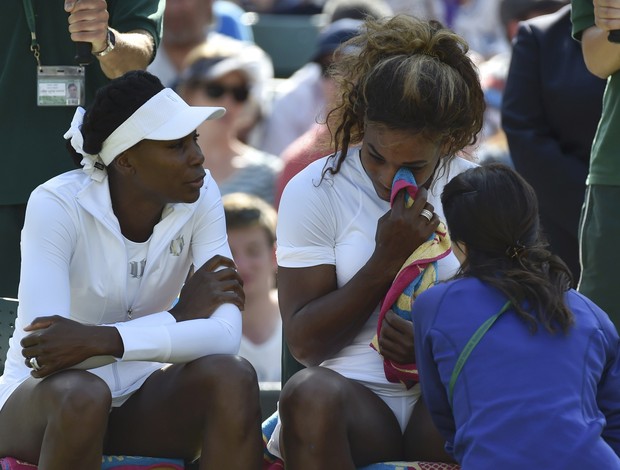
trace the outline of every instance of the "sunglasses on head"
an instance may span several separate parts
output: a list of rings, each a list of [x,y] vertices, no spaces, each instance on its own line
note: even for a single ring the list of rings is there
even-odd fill
[[[249,95],[249,88],[243,85],[239,86],[232,87],[228,87],[215,83],[206,83],[203,88],[207,96],[214,99],[221,98],[225,94],[231,94],[234,100],[240,103],[244,102],[248,99]]]

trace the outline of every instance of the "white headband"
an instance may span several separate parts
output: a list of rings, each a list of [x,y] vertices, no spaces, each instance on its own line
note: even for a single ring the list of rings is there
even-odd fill
[[[83,150],[83,138],[81,131],[85,111],[82,107],[77,108],[71,123],[71,127],[64,135],[64,139],[70,139],[73,149],[84,157],[81,162],[83,169],[93,180],[101,182],[106,176],[106,167],[120,154],[144,139],[155,140],[174,140],[187,136],[197,128],[205,120],[218,118],[224,115],[226,109],[218,107],[198,107],[190,106],[171,89],[167,88],[161,91],[151,98],[138,109],[109,136],[103,143],[101,151],[96,155],[89,154]]]

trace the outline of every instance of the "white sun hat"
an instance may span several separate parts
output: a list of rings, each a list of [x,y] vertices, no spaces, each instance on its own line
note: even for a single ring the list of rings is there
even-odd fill
[[[96,155],[91,155],[83,150],[83,137],[81,133],[81,127],[85,110],[79,106],[76,110],[70,128],[64,135],[64,139],[70,139],[74,149],[85,158],[81,162],[84,170],[95,180],[101,181],[106,177],[105,167],[111,163],[119,154],[145,139],[162,141],[179,139],[190,134],[204,121],[218,118],[224,115],[226,110],[220,107],[190,106],[170,88],[165,88],[151,98],[140,107],[107,138],[103,143],[101,151]]]

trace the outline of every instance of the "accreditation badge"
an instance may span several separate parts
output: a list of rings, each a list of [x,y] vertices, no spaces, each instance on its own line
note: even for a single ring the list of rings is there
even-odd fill
[[[37,66],[37,102],[38,106],[84,106],[85,102],[85,67],[81,66]]]

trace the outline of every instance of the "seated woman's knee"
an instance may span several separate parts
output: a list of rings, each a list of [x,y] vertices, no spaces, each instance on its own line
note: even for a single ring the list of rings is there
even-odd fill
[[[258,390],[258,382],[256,372],[252,365],[245,359],[240,356],[234,355],[210,355],[198,359],[189,364],[194,369],[199,369],[203,378],[211,385],[222,386],[226,384],[230,384],[246,389],[250,389],[254,387]]]
[[[279,408],[281,415],[293,413],[297,410],[303,410],[306,415],[310,412],[321,413],[325,412],[332,415],[342,409],[346,395],[343,388],[342,376],[328,369],[320,367],[312,367],[301,370],[297,373],[286,383],[280,395]]]
[[[110,390],[106,383],[95,375],[85,371],[64,371],[49,377],[45,381],[46,398],[52,409],[58,412],[62,419],[70,420],[74,419],[82,421],[91,417],[107,416],[111,406],[112,399]]]

